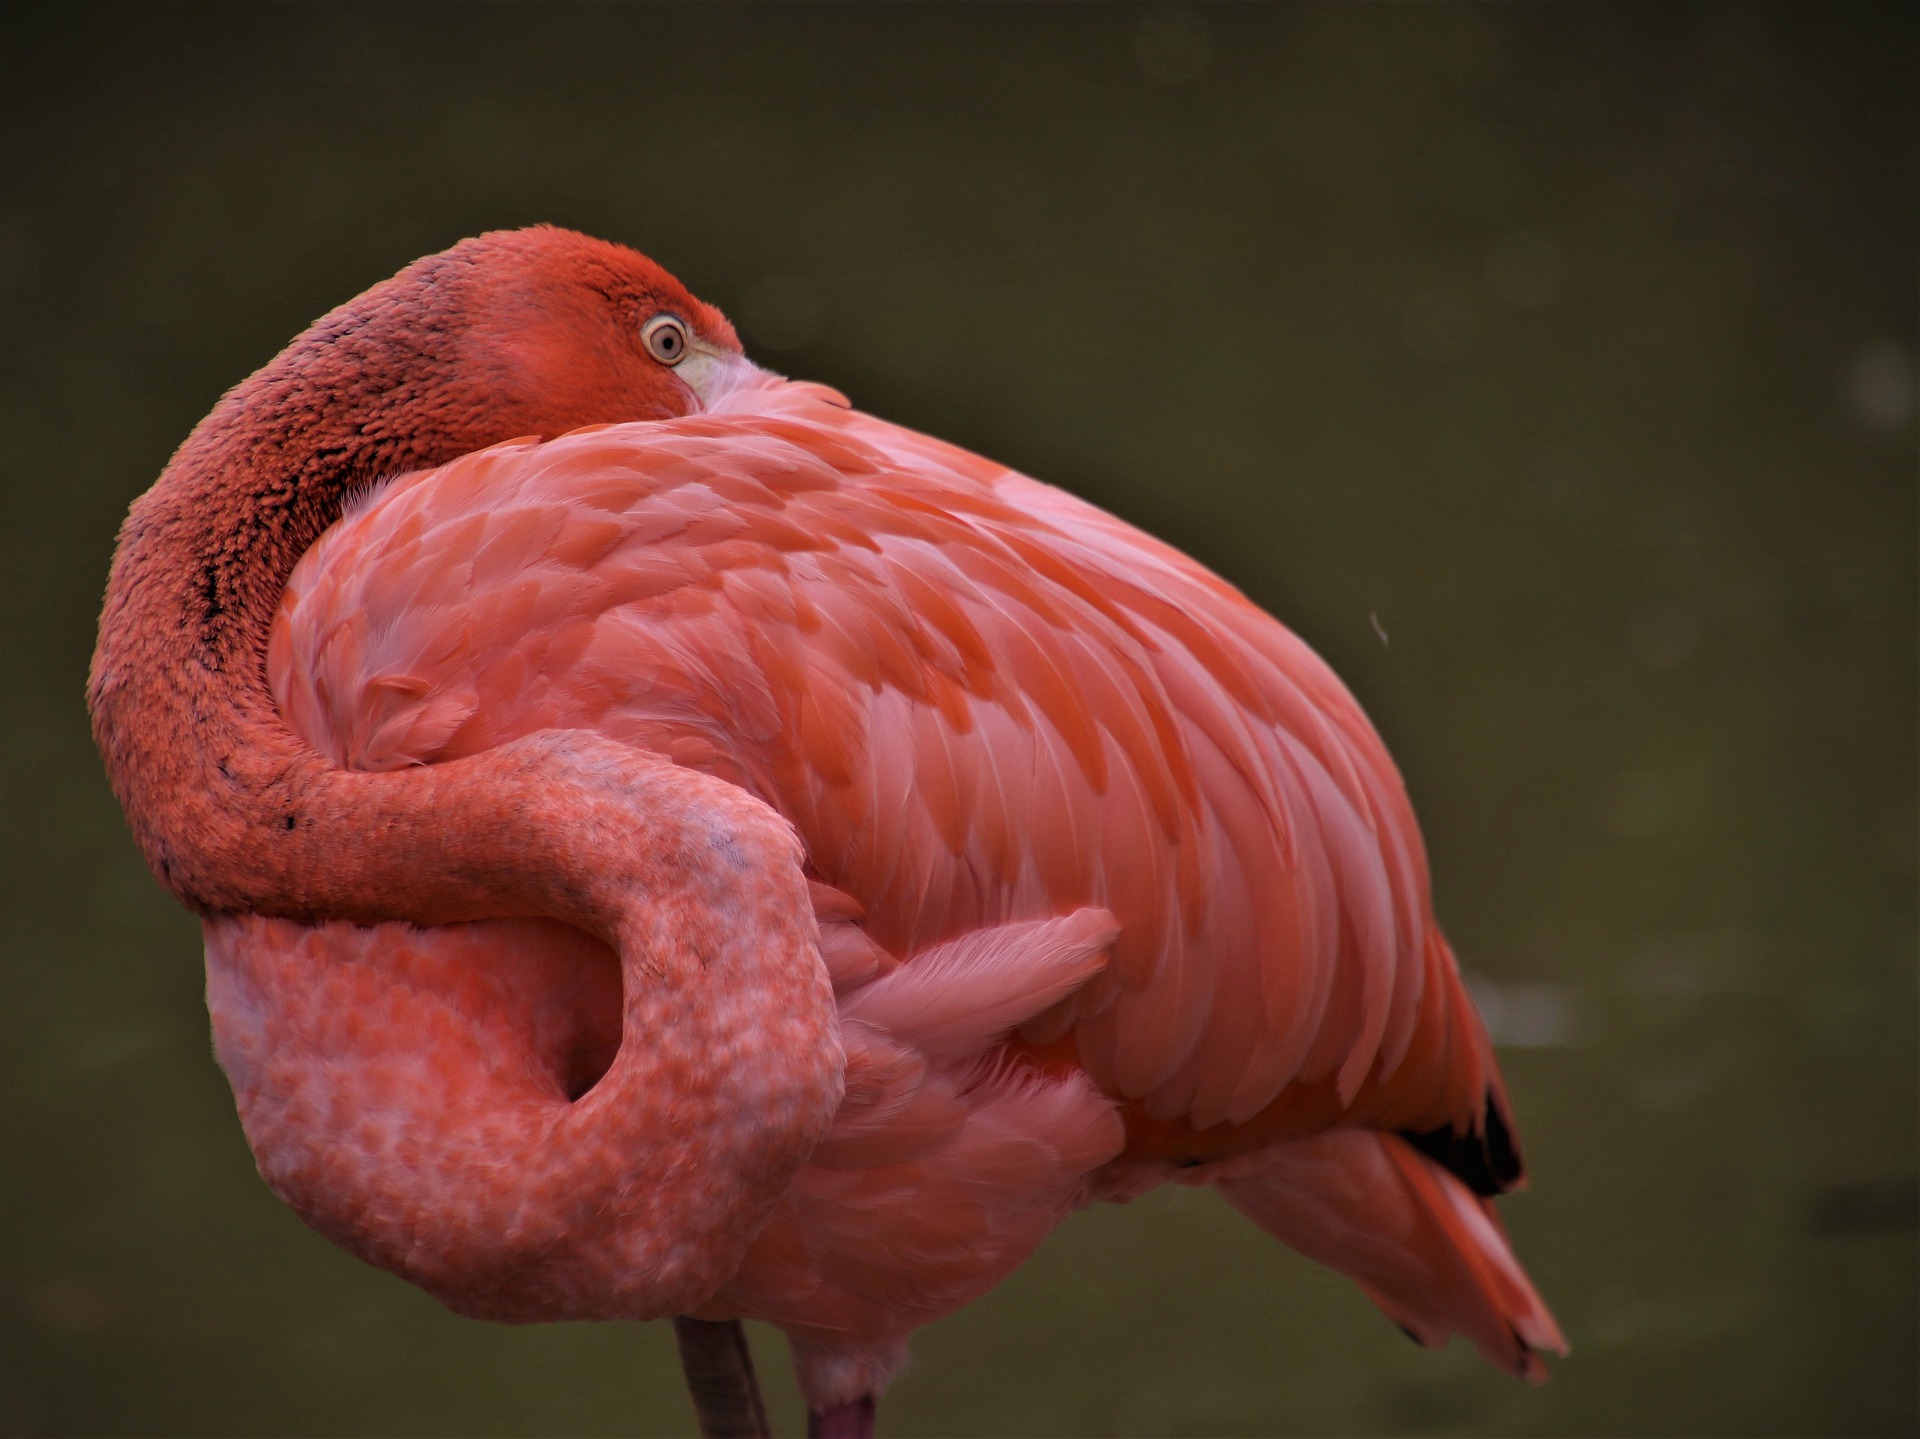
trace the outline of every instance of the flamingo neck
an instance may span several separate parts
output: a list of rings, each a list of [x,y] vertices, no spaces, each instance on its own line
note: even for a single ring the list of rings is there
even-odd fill
[[[262,1177],[312,1227],[365,1260],[416,1283],[464,1315],[511,1322],[664,1317],[701,1304],[732,1274],[815,1137],[819,1096],[838,1098],[840,1048],[796,989],[791,925],[694,905],[679,916],[704,948],[698,975],[675,972],[615,988],[609,958],[577,931],[535,921],[422,929],[307,927],[250,915],[206,920],[208,999],[217,1047]],[[579,1045],[600,1052],[610,1039],[619,1046],[603,1076],[577,1098]]]
[[[336,1089],[380,1054],[432,1061],[432,1050],[395,1025],[372,1050],[355,1050],[356,1003],[306,1005],[318,1028],[290,1049],[274,1040],[303,1004],[279,979],[253,989],[266,1047],[234,1077],[264,1171],[291,1162],[276,1185],[325,1231],[456,1303],[511,1310],[484,1297],[586,1214],[619,1212],[619,1261],[587,1273],[562,1245],[543,1273],[575,1276],[582,1303],[614,1284],[623,1313],[673,1313],[699,1302],[733,1274],[743,1248],[832,1119],[844,1062],[795,836],[783,820],[744,792],[589,733],[545,731],[481,756],[386,774],[337,770],[290,729],[269,695],[264,660],[268,628],[292,567],[358,488],[521,434],[551,435],[609,415],[610,392],[542,398],[511,365],[516,351],[461,330],[460,279],[435,256],[324,319],[215,408],[129,514],[114,560],[88,690],[97,741],[138,843],[161,881],[203,915],[430,925],[490,917],[547,917],[573,925],[619,953],[626,1019],[618,1059],[585,1103],[500,1094],[451,1123],[430,1087],[397,1085],[390,1109],[401,1148],[435,1150],[445,1162],[422,1165],[369,1149],[348,1165],[331,1160],[326,1117],[352,1114]],[[284,1061],[305,1084],[251,1090],[243,1075]],[[509,1237],[477,1252],[462,1246],[460,1233]]]
[[[227,394],[180,448],[154,487],[134,504],[123,527],[107,590],[89,688],[95,732],[114,790],[155,873],[186,903],[204,912],[243,909],[284,912],[297,907],[314,856],[293,795],[325,765],[281,720],[266,687],[264,657],[269,624],[292,567],[355,492],[389,475],[432,465],[511,433],[514,416],[451,403],[405,377],[448,372],[458,359],[454,334],[405,320],[405,310],[375,293],[322,319],[269,365]]]

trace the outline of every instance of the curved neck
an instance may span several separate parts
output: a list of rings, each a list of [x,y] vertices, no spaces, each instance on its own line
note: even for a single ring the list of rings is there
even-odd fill
[[[263,661],[270,622],[293,566],[354,493],[390,475],[430,466],[514,433],[512,414],[475,413],[408,392],[403,376],[445,369],[458,342],[446,333],[390,324],[369,339],[361,313],[349,306],[325,318],[273,362],[229,393],[184,443],[153,488],[132,505],[110,573],[89,687],[95,734],[112,784],[154,873],[186,903],[201,910],[284,910],[299,897],[314,854],[294,793],[321,776],[325,763],[287,728],[268,694]],[[402,399],[412,419],[404,429],[382,419]]]
[[[506,1322],[665,1317],[698,1306],[729,1278],[818,1135],[820,1096],[838,1097],[842,1053],[805,969],[790,963],[796,927],[776,917],[702,913],[698,906],[682,915],[703,952],[688,974],[677,956],[662,956],[665,982],[629,982],[615,999],[603,956],[580,933],[523,921],[433,929],[328,927],[318,930],[247,915],[205,921],[209,1002],[216,1044],[262,1176],[308,1224],[367,1261],[411,1280],[463,1314]],[[620,1046],[607,1073],[580,1099],[569,1101],[566,1062],[581,1042],[598,1043],[617,1011]]]
[[[430,257],[316,322],[268,365],[224,396],[128,514],[110,573],[89,685],[89,710],[110,781],[153,872],[184,902],[202,913],[253,912],[307,918],[442,920],[511,913],[581,919],[578,909],[552,905],[553,877],[512,871],[483,842],[512,792],[487,797],[450,775],[392,777],[387,785],[336,770],[288,727],[271,697],[263,663],[270,624],[294,565],[356,492],[519,435],[551,436],[604,415],[605,395],[584,402],[526,382],[469,266],[452,254]],[[459,792],[480,826],[464,836],[424,823],[438,794]]]
[[[508,1171],[481,1220],[504,1226],[590,1190],[628,1216],[628,1263],[602,1273],[630,1311],[675,1312],[724,1282],[746,1239],[827,1126],[839,1098],[841,1055],[797,842],[786,822],[743,791],[592,734],[549,730],[464,760],[384,774],[339,771],[291,731],[270,697],[264,663],[267,631],[293,566],[358,488],[523,434],[550,436],[592,421],[634,417],[634,388],[544,384],[573,370],[571,351],[510,343],[516,326],[539,325],[539,308],[504,318],[463,292],[462,262],[453,253],[424,261],[324,319],[214,409],[128,516],[111,571],[88,691],[97,743],[138,842],[161,881],[202,914],[430,925],[483,917],[542,916],[571,923],[619,953],[627,1022],[613,1073],[579,1106],[499,1104],[519,1137],[494,1129],[483,1110],[445,1136],[481,1176]],[[306,1058],[320,1086],[317,1109],[283,1104],[288,1088],[268,1087],[266,1105],[297,1150],[366,1097],[353,1091],[353,1034],[379,1028],[381,997],[332,987],[339,975],[321,953],[309,976],[325,996]],[[445,1296],[480,1296],[529,1254],[512,1243],[478,1260],[449,1241],[431,1273],[391,1264]],[[369,1184],[397,1183],[428,1234],[462,1212],[463,1193],[381,1151],[360,1168]],[[411,1134],[430,1132],[440,1098],[417,1073],[392,1107]],[[627,1102],[674,1105],[654,1143],[631,1131]],[[286,1193],[326,1192],[332,1173],[323,1145],[315,1171],[290,1179]],[[365,1238],[378,1213],[346,1210],[338,1234]],[[390,1029],[430,1066],[430,1036]],[[290,999],[269,985],[256,996],[267,1012]]]

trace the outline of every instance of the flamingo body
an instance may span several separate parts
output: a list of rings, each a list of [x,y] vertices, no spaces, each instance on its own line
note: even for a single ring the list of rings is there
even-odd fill
[[[1345,1156],[1375,1194],[1424,1183],[1441,1211],[1482,1212],[1451,1175],[1384,1131],[1484,1133],[1489,1106],[1504,1107],[1491,1057],[1430,912],[1421,842],[1392,762],[1343,686],[1293,635],[1195,563],[1087,504],[946,445],[851,410],[831,390],[754,376],[701,415],[502,446],[390,484],[331,530],[296,568],[271,635],[268,678],[294,728],[343,768],[382,771],[476,755],[540,730],[591,729],[747,790],[789,818],[801,837],[847,1057],[845,1098],[828,1133],[703,1316],[765,1318],[793,1336],[810,1402],[821,1408],[876,1390],[898,1364],[907,1331],[976,1298],[1018,1265],[1073,1206],[1169,1179],[1220,1180],[1260,1218],[1262,1159],[1332,1127],[1367,1135],[1361,1151],[1292,1164],[1290,1183],[1330,1194]],[[618,977],[610,955],[570,931],[503,921],[422,932],[222,918],[208,926],[221,1054],[259,1042],[247,1014],[363,1016],[355,1073],[433,1055],[445,1071],[431,1088],[447,1136],[487,1134],[517,1082],[563,1104],[618,1044]],[[316,1152],[358,1153],[370,1183],[385,1174],[389,1151],[341,1140],[385,1112],[416,1138],[436,1121],[402,1103],[348,1102],[340,1134],[279,1098],[287,1089],[336,1094],[341,1041],[315,1032],[273,1048],[274,1098],[239,1080],[256,1062],[230,1060],[257,1150],[305,1176]],[[456,1305],[501,1318],[619,1315],[616,1242],[583,1286],[502,1309],[461,1290]],[[1512,1368],[1557,1336],[1510,1260],[1519,1337],[1483,1322],[1467,1329]],[[347,973],[401,1001],[334,994]],[[315,1206],[314,1185],[294,1177],[277,1183],[297,1207]],[[246,975],[260,1000],[229,1004]],[[276,985],[259,970],[292,959]]]
[[[1212,1184],[1263,1229],[1348,1274],[1423,1344],[1466,1333],[1494,1363],[1533,1378],[1564,1341],[1509,1249],[1491,1200],[1523,1178],[1503,1084],[1432,911],[1420,834],[1391,759],[1349,693],[1307,646],[1200,565],[1073,497],[748,365],[726,320],[639,254],[560,230],[488,234],[421,261],[320,321],[215,408],[128,517],[110,580],[88,697],[106,767],[154,873],[204,916],[214,1037],[263,1176],[312,1226],[464,1312],[493,1319],[760,1317],[787,1331],[820,1432],[863,1432],[913,1329],[986,1293],[1074,1207],[1174,1182]]]

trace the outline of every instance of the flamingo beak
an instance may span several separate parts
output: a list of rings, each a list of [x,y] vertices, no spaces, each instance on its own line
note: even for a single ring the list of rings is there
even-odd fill
[[[723,407],[728,397],[740,391],[757,389],[777,381],[777,377],[755,365],[740,353],[710,346],[696,338],[689,342],[690,354],[674,368],[674,375],[692,391],[702,412],[709,413]]]

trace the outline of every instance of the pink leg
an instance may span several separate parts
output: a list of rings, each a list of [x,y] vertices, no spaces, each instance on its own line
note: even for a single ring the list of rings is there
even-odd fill
[[[753,1367],[750,1350],[740,1321],[707,1322],[680,1315],[673,1322],[689,1393],[703,1439],[770,1439],[771,1431]]]
[[[873,1439],[875,1422],[876,1402],[871,1394],[824,1411],[809,1411],[807,1430],[808,1439]]]

